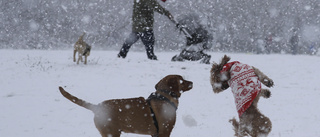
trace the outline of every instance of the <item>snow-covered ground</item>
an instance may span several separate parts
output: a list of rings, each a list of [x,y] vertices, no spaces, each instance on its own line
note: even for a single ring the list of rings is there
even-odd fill
[[[237,116],[233,96],[229,89],[219,94],[213,94],[209,80],[209,72],[212,65],[200,64],[196,62],[170,62],[171,58],[178,52],[156,52],[159,61],[152,61],[147,59],[145,52],[130,52],[125,60],[116,57],[117,51],[92,51],[87,65],[76,65],[72,60],[72,51],[6,50],[0,50],[0,137],[96,137],[101,136],[93,124],[93,113],[72,103],[60,94],[58,87],[63,86],[70,93],[89,102],[98,103],[106,99],[137,97],[148,97],[150,93],[155,91],[154,86],[160,79],[169,74],[180,74],[186,79],[194,82],[194,88],[181,96],[178,110],[176,125],[172,133],[172,137],[231,137],[234,133],[231,125],[227,120]],[[265,55],[242,54],[230,53],[231,60],[237,60],[255,66],[275,81],[275,87],[271,88],[272,96],[268,99],[261,99],[259,103],[259,109],[271,119],[273,126],[270,137],[320,137],[320,83],[320,75],[319,71],[320,63],[320,56],[296,55],[281,55],[277,54]],[[213,61],[219,62],[224,53],[209,52]],[[142,137],[142,135],[130,134],[123,134],[124,137]]]

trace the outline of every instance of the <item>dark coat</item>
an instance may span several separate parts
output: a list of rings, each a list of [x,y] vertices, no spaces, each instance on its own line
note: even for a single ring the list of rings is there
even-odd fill
[[[163,14],[169,17],[170,13],[164,8],[155,0],[134,0],[133,10],[132,21],[132,31],[137,32],[143,32],[151,30],[153,30],[154,16],[154,11],[156,11],[161,14]]]

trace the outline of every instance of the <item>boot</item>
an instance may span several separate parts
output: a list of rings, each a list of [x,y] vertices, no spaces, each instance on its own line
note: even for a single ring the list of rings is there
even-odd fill
[[[125,48],[122,48],[118,54],[118,56],[117,54],[118,58],[125,58],[127,54],[128,50],[125,50]]]

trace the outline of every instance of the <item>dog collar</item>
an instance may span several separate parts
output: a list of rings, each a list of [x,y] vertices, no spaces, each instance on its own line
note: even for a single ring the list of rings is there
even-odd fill
[[[175,108],[176,111],[177,109],[177,105],[173,102],[169,100],[171,99],[168,99],[168,98],[164,96],[159,93],[153,93],[148,97],[147,102],[150,102],[152,100],[160,100],[168,102],[169,104]]]
[[[163,93],[165,93],[175,98],[176,100],[178,97],[179,96],[175,93],[169,90],[157,90]]]
[[[159,133],[159,127],[157,119],[153,109],[152,109],[150,101],[153,100],[162,100],[167,102],[177,110],[177,106],[166,97],[162,95],[159,93],[151,93],[151,94],[146,101],[147,101],[148,104],[152,115],[153,121],[154,124],[157,130],[157,133]]]

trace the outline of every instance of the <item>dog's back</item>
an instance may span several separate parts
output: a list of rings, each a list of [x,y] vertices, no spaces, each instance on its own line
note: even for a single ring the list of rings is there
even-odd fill
[[[115,135],[120,134],[120,131],[131,133],[148,134],[148,135],[157,133],[157,130],[153,122],[153,119],[149,105],[143,97],[136,98],[122,99],[107,100],[97,105],[89,103],[72,95],[66,91],[61,87],[59,87],[61,94],[66,98],[72,102],[80,106],[90,110],[94,113],[94,121],[97,128],[104,136],[106,131],[111,135]]]
[[[153,122],[153,119],[149,105],[143,97],[137,97],[139,98],[118,99],[108,100],[101,103],[99,105],[100,112],[96,112],[94,120],[95,122],[98,129],[99,130],[106,127],[110,129],[116,130],[120,130],[127,133],[149,134],[156,134],[157,130]],[[103,125],[99,125],[97,126],[97,123],[103,123]],[[106,123],[110,123],[109,125],[107,124],[106,126]]]

